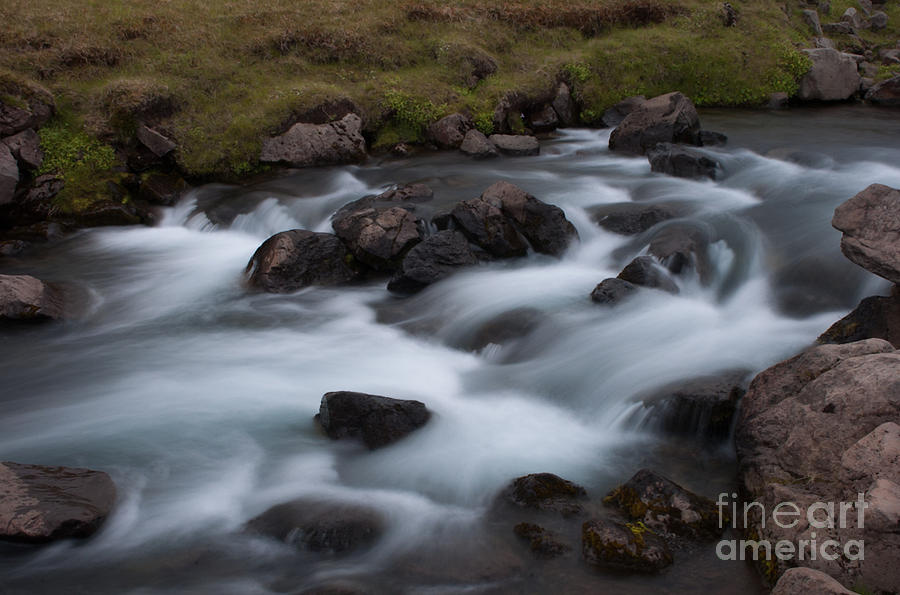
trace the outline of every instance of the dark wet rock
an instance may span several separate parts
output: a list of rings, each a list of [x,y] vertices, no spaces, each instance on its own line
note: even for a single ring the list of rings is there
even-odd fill
[[[0,137],[10,136],[27,129],[38,129],[52,116],[55,110],[54,100],[47,90],[33,85],[31,89],[5,90],[11,93],[12,102],[0,97]]]
[[[489,140],[502,154],[510,156],[529,156],[538,155],[540,151],[540,146],[538,141],[534,136],[517,135],[495,134],[489,137]]]
[[[145,222],[145,215],[134,203],[111,200],[95,202],[76,213],[64,214],[59,216],[60,220],[76,227],[93,227],[138,225]],[[124,191],[117,189],[124,197]]]
[[[627,482],[617,487],[604,498],[604,503],[618,510],[635,522],[640,522],[658,534],[667,534],[699,540],[716,539],[722,532],[719,523],[718,509],[713,501],[690,492],[674,482],[647,469],[641,469]]]
[[[650,412],[644,411],[644,423],[668,433],[696,437],[706,440],[722,440],[728,437],[739,401],[746,392],[746,372],[736,372],[717,376],[704,376],[670,384],[640,397],[645,407]]]
[[[558,117],[560,126],[565,127],[572,126],[576,124],[578,120],[577,108],[569,87],[566,83],[561,82],[558,87],[556,95],[553,100],[552,106]]]
[[[5,203],[0,202],[0,227],[22,226],[45,221],[50,217],[52,206],[52,200],[64,187],[64,181],[52,174],[45,174],[34,179],[29,188],[24,194],[20,193],[11,202]]]
[[[351,112],[338,121],[322,124],[296,123],[283,135],[263,140],[260,161],[268,163],[281,163],[296,167],[350,163],[358,162],[366,158],[365,141],[361,133],[362,119]]]
[[[651,171],[684,178],[705,178],[716,179],[718,163],[697,151],[669,143],[661,143],[646,152],[651,166]]]
[[[787,93],[783,92],[776,92],[771,94],[770,93],[768,104],[767,104],[770,109],[782,109],[787,107],[789,102],[790,97]]]
[[[383,201],[388,202],[426,202],[434,196],[433,190],[427,185],[420,183],[407,184],[397,185],[374,197],[373,202]]]
[[[844,233],[841,240],[841,250],[848,259],[869,271],[886,279],[895,284],[900,284],[900,190],[879,184],[873,184],[836,208],[831,225]]]
[[[793,595],[804,594],[827,595],[854,595],[854,592],[846,589],[835,579],[820,571],[804,567],[795,567],[787,570],[781,577],[769,595]]]
[[[609,278],[604,280],[595,287],[591,294],[591,300],[596,303],[607,305],[614,305],[620,303],[636,292],[638,287],[630,282],[617,278]]]
[[[346,391],[326,393],[322,398],[320,409],[316,419],[328,436],[333,439],[342,439],[347,438],[360,439],[370,449],[380,448],[396,442],[427,423],[431,414],[422,402],[411,400],[402,400],[386,397]]]
[[[336,214],[332,224],[336,234],[344,243],[356,259],[378,271],[393,271],[398,270],[406,253],[422,239],[421,222],[407,209],[400,206],[394,207],[376,207],[360,208],[356,210],[343,209]]]
[[[670,219],[682,217],[689,212],[686,207],[664,204],[646,204],[629,202],[622,203],[598,205],[587,209],[593,221],[608,231],[624,235],[634,235],[642,233],[662,222]]]
[[[37,134],[33,129],[27,129],[17,134],[3,139],[3,143],[8,147],[10,152],[18,162],[21,168],[32,170],[38,169],[41,165],[43,161],[43,153],[40,147],[40,139]]]
[[[139,192],[139,197],[151,204],[165,206],[174,206],[189,188],[188,184],[179,176],[175,174],[153,173],[147,176],[140,185]]]
[[[582,524],[582,553],[585,560],[591,565],[644,573],[652,573],[657,572],[673,563],[673,555],[664,541],[651,530],[639,525],[624,524],[616,521],[605,519],[595,519]]]
[[[448,230],[436,233],[415,246],[406,254],[400,268],[388,284],[388,290],[403,293],[414,293],[429,285],[447,277],[463,267],[476,264],[478,260],[464,235],[458,232]]]
[[[452,216],[458,227],[471,241],[482,248],[491,255],[500,258],[521,257],[527,253],[527,245],[525,240],[503,213],[500,208],[480,198],[459,202],[452,210]]]
[[[454,113],[439,120],[428,127],[427,134],[428,139],[442,149],[455,149],[459,148],[463,141],[467,132],[473,128],[473,124],[470,118],[462,114]]]
[[[4,461],[0,466],[0,539],[14,541],[37,543],[47,542],[68,538],[85,538],[94,534],[101,526],[110,513],[116,498],[116,488],[109,476],[103,472],[79,468],[26,465]]]
[[[491,143],[485,135],[476,129],[472,129],[467,132],[460,146],[460,150],[464,153],[476,159],[483,159],[497,157],[499,154],[496,147]]]
[[[564,212],[557,206],[545,203],[509,182],[500,181],[493,184],[482,193],[481,199],[500,208],[505,216],[512,220],[520,232],[530,243],[533,249],[537,252],[558,257],[562,255],[572,242],[578,238],[574,225],[566,219]]]
[[[783,526],[761,520],[758,506],[750,510],[747,532],[770,542],[808,540],[814,530],[820,539],[833,539],[842,545],[856,539],[865,542],[864,558],[848,566],[841,555],[836,561],[819,558],[813,567],[834,577],[845,586],[865,584],[872,592],[891,591],[900,583],[900,536],[897,532],[897,511],[900,506],[900,425],[900,353],[884,340],[872,339],[847,344],[817,346],[761,372],[752,382],[740,409],[735,435],[741,481],[749,499],[759,502],[769,512],[780,502],[796,503],[800,519],[806,518],[809,507],[818,502],[831,503],[856,501],[861,492],[869,503],[862,528],[853,513],[848,523],[821,529],[804,524]],[[768,578],[776,580],[795,560],[783,561],[773,557],[765,564]]]
[[[345,554],[373,545],[384,531],[385,521],[377,511],[361,505],[320,501],[308,499],[301,499],[273,507],[247,523],[247,529],[251,532],[271,537],[302,549],[328,554]]]
[[[701,130],[700,135],[700,146],[723,146],[727,144],[727,137],[725,134],[713,131]]]
[[[806,9],[802,11],[802,17],[805,23],[809,26],[811,33],[815,36],[820,37],[824,35],[817,10],[812,9]]]
[[[712,275],[712,265],[709,260],[708,249],[710,241],[709,232],[705,228],[688,224],[673,223],[661,228],[653,237],[648,248],[648,253],[657,259],[673,274],[680,275],[689,270],[696,271],[702,283],[708,283]]]
[[[12,202],[15,194],[16,188],[20,179],[18,165],[16,159],[5,144],[0,143],[0,205],[5,205]]]
[[[801,78],[798,98],[805,101],[833,101],[846,100],[855,94],[859,88],[860,78],[856,62],[851,56],[832,49],[821,48],[803,50],[813,62],[809,71]]]
[[[548,132],[556,129],[559,125],[559,119],[553,107],[549,103],[536,110],[529,113],[527,119],[530,127],[535,133]]]
[[[611,134],[609,144],[610,150],[641,155],[662,142],[696,145],[700,144],[700,121],[695,107],[687,97],[677,91],[648,100],[641,104],[624,119]]]
[[[310,285],[336,285],[350,282],[356,278],[358,273],[353,258],[339,239],[335,235],[299,230],[292,230],[273,235],[258,248],[247,265],[248,282],[250,286],[272,293],[284,293],[296,291]]]
[[[168,138],[157,131],[142,124],[137,128],[136,135],[139,142],[156,156],[161,158],[170,153],[176,149],[176,144]]]
[[[605,110],[602,116],[602,123],[607,127],[616,127],[630,114],[642,105],[647,101],[644,95],[626,98],[619,102],[612,107]]]
[[[865,99],[870,102],[880,105],[895,107],[900,105],[900,74],[891,78],[875,84],[866,92]]]
[[[27,250],[31,246],[28,242],[16,239],[11,239],[9,240],[0,240],[0,257],[7,257],[16,256]]]
[[[580,486],[551,473],[539,473],[523,476],[515,479],[502,493],[503,500],[518,507],[557,512],[565,516],[577,515],[584,511],[580,501],[587,496],[585,489]]]
[[[562,541],[559,535],[536,524],[523,522],[515,525],[513,531],[519,538],[528,542],[531,552],[536,556],[540,558],[554,558],[563,555],[573,549]]]
[[[66,317],[64,294],[54,286],[46,284],[37,278],[26,275],[0,275],[0,321],[27,321],[56,320]]]
[[[453,347],[469,351],[479,351],[490,345],[504,345],[527,336],[537,329],[540,324],[546,320],[545,315],[539,310],[532,308],[518,308],[495,316],[476,329],[473,334],[462,337],[452,343]]]
[[[674,294],[680,293],[678,287],[675,283],[669,276],[664,268],[651,256],[639,256],[632,260],[619,274],[617,278],[621,280],[637,286],[659,289]]]
[[[836,322],[817,339],[817,343],[828,344],[844,344],[874,338],[886,340],[896,348],[900,349],[900,291],[895,290],[894,295],[888,297],[880,296],[874,296],[863,299],[857,307],[842,319]]]

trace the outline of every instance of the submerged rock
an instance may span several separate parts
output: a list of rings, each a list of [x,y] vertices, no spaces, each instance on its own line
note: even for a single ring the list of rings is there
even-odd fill
[[[639,521],[649,528],[660,534],[670,534],[700,540],[716,539],[723,531],[719,526],[719,516],[717,507],[713,501],[690,492],[674,482],[647,469],[641,469],[628,482],[617,487],[604,498],[604,503],[619,510],[633,521]]]
[[[619,274],[617,278],[633,285],[659,289],[674,294],[679,293],[679,288],[669,276],[664,268],[651,256],[639,256],[632,260]],[[628,290],[624,287],[616,286],[617,291]]]
[[[585,489],[580,486],[551,473],[539,473],[523,476],[515,479],[502,493],[502,498],[507,502],[519,507],[558,512],[565,516],[577,515],[584,511],[579,501],[587,496]]]
[[[94,534],[110,514],[116,498],[116,488],[109,476],[103,472],[79,468],[27,465],[3,461],[0,465],[0,539],[14,541],[38,543],[68,538],[84,538]]]
[[[710,233],[706,227],[685,223],[673,223],[661,227],[653,236],[648,248],[648,253],[657,259],[672,274],[681,275],[688,271],[696,271],[701,281],[705,284],[710,282],[713,272],[712,264],[709,259],[708,250],[710,239]]]
[[[859,88],[860,80],[856,61],[850,56],[833,49],[823,48],[803,50],[813,62],[810,69],[801,79],[798,94],[799,99],[806,101],[833,101],[846,100],[856,93]]]
[[[835,209],[832,226],[843,232],[840,248],[846,257],[863,268],[896,284],[900,284],[900,190],[879,184],[874,183]]]
[[[647,204],[629,202],[616,204],[598,205],[587,210],[593,221],[608,231],[625,235],[635,235],[648,230],[663,221],[684,216],[688,211],[687,207],[665,204]]]
[[[542,558],[552,558],[560,556],[571,550],[571,547],[564,543],[557,534],[542,527],[536,524],[523,522],[514,526],[514,533],[520,538],[529,542],[531,552],[536,556]]]
[[[308,499],[301,499],[273,507],[247,523],[247,529],[252,532],[268,536],[303,549],[326,554],[345,554],[373,545],[384,531],[385,523],[381,515],[375,510],[357,504],[327,502]]]
[[[696,151],[669,143],[661,143],[646,152],[651,166],[651,171],[684,178],[701,178],[705,177],[715,180],[718,167],[717,162]]]
[[[301,167],[359,162],[366,157],[365,141],[361,133],[362,121],[356,114],[350,113],[337,121],[325,124],[296,123],[283,135],[263,140],[260,161],[267,163],[281,163],[296,167]]]
[[[0,321],[27,321],[56,320],[66,317],[64,296],[61,290],[34,277],[26,275],[0,275]]]
[[[634,284],[628,281],[617,278],[610,278],[604,280],[595,287],[591,294],[592,301],[596,303],[611,306],[620,303],[637,291],[638,287]]]
[[[422,402],[411,400],[402,400],[386,397],[347,391],[326,393],[322,398],[319,413],[315,418],[328,436],[333,439],[341,439],[348,438],[359,439],[370,449],[380,448],[396,442],[427,423],[431,414]]]
[[[401,293],[414,293],[429,285],[447,277],[463,267],[477,264],[478,260],[471,248],[465,236],[458,232],[447,230],[434,234],[412,248],[404,258],[400,268],[388,284],[389,290]]]
[[[250,286],[272,293],[289,293],[311,285],[331,286],[350,282],[358,277],[358,270],[354,265],[353,258],[338,238],[332,234],[317,233],[305,230],[292,230],[273,235],[258,248],[248,263],[246,272]]]
[[[582,553],[585,560],[592,565],[620,569],[634,572],[649,573],[657,572],[673,563],[673,555],[663,540],[651,530],[639,525],[624,524],[616,521],[605,519],[595,519],[582,524]]]
[[[640,155],[643,155],[658,144],[663,142],[700,145],[700,121],[695,107],[687,97],[677,91],[653,98],[642,103],[623,120],[611,134],[609,144],[610,150]]]

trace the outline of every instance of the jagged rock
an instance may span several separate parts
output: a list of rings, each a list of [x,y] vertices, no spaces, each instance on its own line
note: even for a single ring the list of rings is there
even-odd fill
[[[407,253],[399,269],[388,285],[388,290],[403,293],[414,293],[433,283],[445,278],[463,267],[476,264],[478,260],[471,248],[465,236],[458,232],[449,230],[436,233],[415,246]]]
[[[665,142],[698,145],[700,141],[700,126],[699,117],[694,106],[688,98],[678,91],[653,98],[642,103],[623,120],[611,134],[609,144],[610,150],[642,155],[658,144]]]
[[[866,92],[865,97],[866,100],[879,105],[890,106],[900,106],[900,75],[899,75],[875,84]]]
[[[586,492],[583,487],[550,473],[539,473],[523,476],[515,479],[501,494],[503,500],[518,507],[557,512],[565,516],[577,515],[584,511],[580,501],[586,497]]]
[[[518,537],[529,542],[530,549],[535,556],[542,558],[553,558],[562,555],[571,550],[567,544],[563,543],[558,535],[536,524],[523,522],[515,525],[514,532]]]
[[[188,184],[179,175],[171,174],[154,173],[147,176],[140,185],[139,192],[140,198],[152,204],[166,206],[174,206],[189,188]]]
[[[499,154],[496,147],[491,143],[485,135],[476,129],[472,129],[467,132],[460,146],[460,150],[464,153],[476,159],[481,159],[497,157]]]
[[[346,207],[337,213],[332,223],[335,233],[344,243],[356,259],[378,271],[394,271],[398,269],[406,253],[422,239],[421,230],[421,221],[407,209],[401,206],[383,207],[366,207],[360,203],[361,208],[354,210]]]
[[[607,127],[613,128],[617,126],[630,114],[637,109],[647,101],[645,96],[641,95],[639,96],[629,97],[619,102],[612,107],[605,110],[602,116],[602,123]]]
[[[10,227],[27,225],[38,222],[46,221],[50,215],[52,204],[52,200],[64,187],[64,181],[52,174],[46,174],[35,178],[24,195],[20,193],[13,201],[6,203],[0,202],[0,227]]]
[[[538,155],[540,151],[540,146],[538,141],[534,136],[518,135],[494,134],[489,137],[489,141],[503,154],[510,156],[529,156]]]
[[[888,341],[896,348],[900,349],[900,291],[895,291],[894,295],[888,297],[874,296],[863,299],[857,307],[845,317],[835,323],[817,339],[818,343],[828,344],[835,343],[839,344],[850,343],[867,339],[876,338]]]
[[[900,190],[879,184],[872,184],[837,208],[831,224],[843,233],[841,241],[841,249],[846,257],[863,268],[896,284],[900,284]]]
[[[471,241],[493,256],[501,258],[520,257],[527,253],[527,244],[521,235],[503,213],[500,208],[480,198],[459,202],[451,212],[452,216],[458,227]]]
[[[582,555],[590,565],[614,568],[635,572],[650,573],[657,572],[673,563],[673,555],[663,540],[650,530],[638,525],[626,525],[613,520],[595,519],[584,523],[582,527]]]
[[[8,147],[10,152],[23,168],[33,170],[39,168],[43,161],[43,154],[40,148],[40,139],[37,134],[33,129],[27,129],[17,134],[3,139],[3,143]]]
[[[614,305],[620,303],[633,293],[637,291],[637,286],[627,281],[617,278],[610,278],[604,280],[595,287],[591,294],[591,299],[593,302],[605,305]]]
[[[802,11],[802,16],[805,23],[809,26],[811,31],[815,36],[819,37],[823,36],[823,32],[817,10],[806,9]]]
[[[374,510],[357,504],[328,502],[309,499],[301,499],[273,507],[247,523],[247,531],[271,537],[303,549],[326,554],[346,554],[372,545],[383,533],[386,524],[381,514]]]
[[[810,568],[799,567],[788,569],[778,581],[770,595],[796,595],[805,593],[819,595],[853,595],[853,592],[846,589],[837,581],[825,573]]]
[[[549,132],[557,128],[559,124],[559,119],[553,107],[549,103],[536,111],[530,112],[528,116],[529,127],[535,132]]]
[[[514,222],[518,230],[529,242],[533,249],[537,252],[559,257],[563,254],[573,240],[577,239],[578,235],[573,224],[567,220],[564,213],[559,207],[545,203],[512,184],[504,181],[499,181],[487,188],[481,195],[481,199],[499,208],[505,216]]]
[[[372,199],[372,203],[383,202],[398,202],[402,203],[407,202],[426,202],[434,196],[433,190],[425,184],[419,183],[405,184],[395,186],[383,192]]]
[[[553,100],[552,106],[558,117],[561,126],[566,127],[576,125],[578,116],[577,109],[569,87],[566,83],[562,82],[558,86],[556,95]]]
[[[704,177],[715,179],[718,166],[717,162],[696,151],[669,143],[661,143],[646,152],[651,166],[651,171],[684,178],[700,178]]]
[[[473,124],[470,118],[462,114],[454,113],[439,120],[428,127],[427,134],[428,138],[442,149],[455,149],[459,148],[463,141],[467,132],[473,128]]]
[[[19,174],[18,165],[15,158],[8,148],[5,144],[0,143],[0,205],[12,203],[15,193],[19,180]]]
[[[116,488],[109,476],[103,472],[79,468],[26,465],[3,461],[0,465],[0,539],[14,541],[38,543],[68,538],[85,538],[95,533],[110,513],[116,498]]]
[[[0,321],[24,321],[57,320],[65,317],[65,300],[61,291],[52,285],[48,285],[34,277],[26,275],[0,275]]]
[[[386,397],[347,391],[326,393],[322,398],[319,413],[315,418],[328,436],[333,439],[341,439],[348,438],[359,439],[370,449],[380,448],[396,442],[427,423],[431,414],[422,402],[411,400],[402,400]]]
[[[636,235],[645,231],[664,221],[683,216],[687,213],[687,208],[665,204],[646,204],[629,202],[599,205],[587,209],[593,221],[608,231],[624,235]]]
[[[0,137],[10,136],[27,129],[38,129],[52,116],[55,110],[55,103],[49,92],[42,88],[32,84],[30,89],[5,89],[14,102],[0,98]]]
[[[355,279],[358,274],[353,264],[353,258],[339,239],[335,235],[299,230],[292,230],[273,235],[258,248],[248,263],[246,272],[250,286],[272,293],[283,293],[292,292],[310,285],[335,285],[349,282]]]
[[[161,158],[170,153],[176,149],[176,144],[165,136],[154,130],[142,124],[138,128],[136,132],[137,139],[156,156]]]
[[[690,492],[674,482],[647,469],[641,469],[627,482],[617,487],[604,498],[604,503],[617,509],[633,521],[642,523],[647,527],[659,534],[671,534],[698,540],[716,539],[724,531],[719,525],[718,509],[713,501]]]
[[[855,30],[862,29],[862,19],[857,10],[852,7],[848,7],[845,11],[841,17],[841,21],[846,23]]]
[[[263,140],[260,161],[268,163],[281,163],[297,167],[349,163],[358,162],[365,158],[365,141],[361,133],[362,120],[358,115],[350,113],[337,121],[325,124],[317,124],[299,123],[295,124],[283,135]]]
[[[680,293],[678,287],[668,275],[663,267],[659,265],[653,257],[649,256],[639,256],[633,260],[620,272],[617,278],[637,286],[656,288],[674,294]]]
[[[860,78],[855,60],[851,56],[832,49],[807,49],[802,51],[807,54],[813,62],[809,71],[801,78],[798,96],[801,100],[810,101],[828,101],[845,100],[851,97],[859,88]]]

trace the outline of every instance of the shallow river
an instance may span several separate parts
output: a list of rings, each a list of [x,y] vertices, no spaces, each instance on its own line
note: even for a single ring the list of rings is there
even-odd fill
[[[900,188],[900,113],[855,107],[777,112],[704,111],[703,127],[730,135],[727,147],[704,149],[724,166],[719,181],[688,181],[650,173],[646,159],[609,154],[608,131],[568,130],[543,143],[540,157],[475,162],[453,153],[371,160],[365,166],[298,171],[246,187],[206,186],[191,193],[154,228],[95,229],[2,264],[4,273],[26,272],[47,280],[75,282],[88,291],[88,309],[80,319],[57,326],[5,331],[0,345],[0,460],[103,469],[112,475],[121,493],[116,511],[98,535],[84,543],[63,543],[37,550],[9,545],[0,550],[0,593],[293,593],[337,579],[384,593],[581,592],[644,593],[762,593],[753,570],[738,562],[718,561],[712,543],[676,553],[677,563],[658,577],[621,576],[590,570],[574,554],[555,561],[536,561],[509,530],[514,519],[490,511],[496,495],[514,476],[547,470],[584,485],[596,499],[643,467],[651,467],[709,498],[736,486],[732,447],[667,436],[641,423],[643,406],[635,396],[681,379],[738,369],[756,372],[802,349],[865,296],[886,291],[886,285],[843,258],[830,221],[834,207],[875,181]],[[255,295],[242,286],[242,272],[254,249],[270,234],[294,228],[330,231],[330,215],[343,204],[396,183],[425,182],[435,191],[434,210],[475,196],[499,178],[509,180],[545,201],[562,207],[582,238],[561,260],[541,256],[469,269],[411,298],[392,297],[380,282],[340,289],[310,289],[290,295]],[[615,309],[592,304],[589,292],[646,247],[646,238],[617,236],[591,223],[587,207],[629,201],[677,203],[693,211],[686,220],[711,234],[712,282],[682,277],[679,296],[648,290]],[[319,558],[243,532],[243,524],[269,507],[302,496],[363,503],[383,511],[390,526],[376,547],[347,558]],[[349,390],[422,400],[436,414],[426,427],[392,446],[374,452],[323,437],[312,424],[323,392]],[[490,323],[508,312],[509,325],[528,320],[525,336],[505,337]]]

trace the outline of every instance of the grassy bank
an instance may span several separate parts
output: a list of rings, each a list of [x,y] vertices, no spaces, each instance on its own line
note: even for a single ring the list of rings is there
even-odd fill
[[[70,122],[79,121],[88,134],[109,143],[133,137],[136,121],[152,122],[179,143],[178,164],[189,176],[235,178],[256,170],[261,137],[280,132],[299,115],[327,101],[348,97],[366,112],[366,132],[375,146],[386,147],[401,141],[421,141],[425,124],[457,109],[471,112],[482,131],[489,132],[495,104],[510,90],[534,96],[548,93],[560,75],[570,81],[583,106],[584,123],[595,123],[606,107],[631,94],[655,95],[678,88],[700,105],[734,105],[762,103],[772,91],[792,92],[807,64],[796,48],[809,44],[809,33],[799,16],[799,6],[769,0],[733,1],[740,14],[736,27],[723,26],[720,0],[515,0],[506,2],[415,0],[222,0],[212,3],[195,0],[5,0],[0,7],[0,67],[38,82],[53,92]],[[900,8],[890,4],[890,27],[871,41],[888,45],[896,42]],[[851,1],[834,0],[833,16]]]

